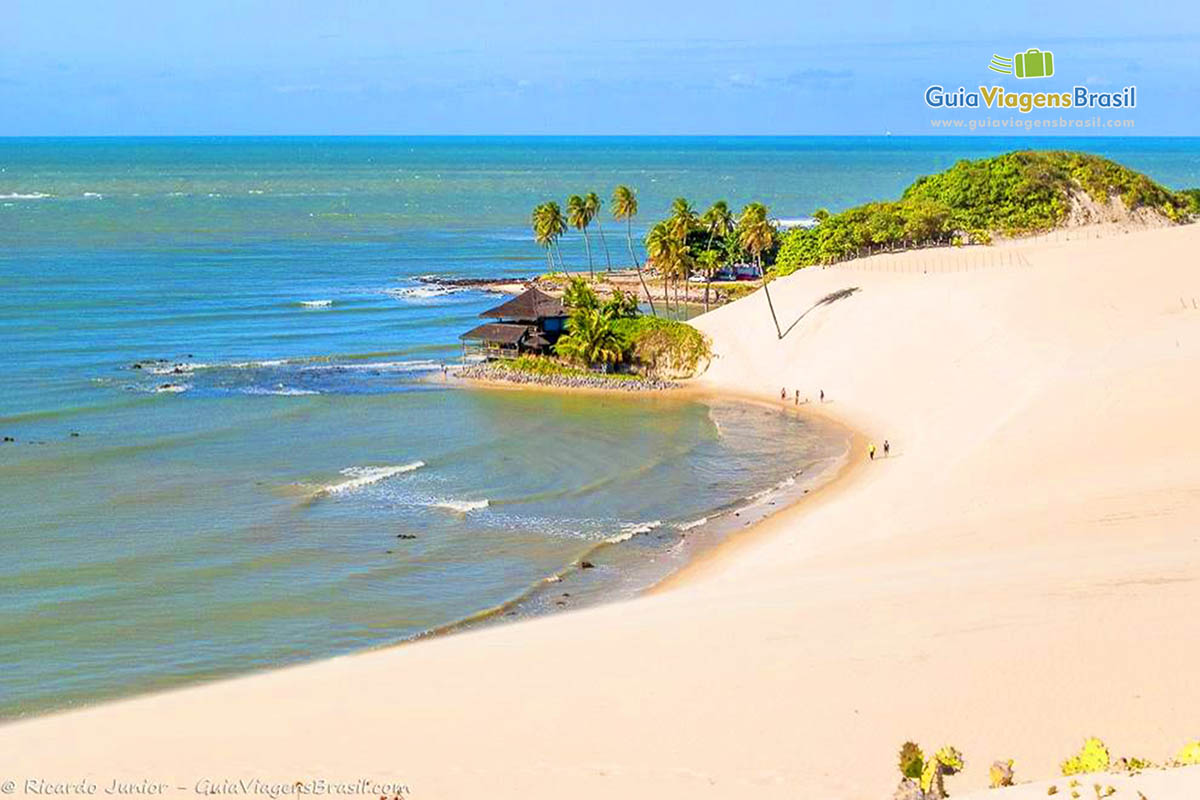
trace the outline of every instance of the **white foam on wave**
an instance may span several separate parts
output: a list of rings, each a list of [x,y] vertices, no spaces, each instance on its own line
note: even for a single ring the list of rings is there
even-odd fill
[[[355,490],[400,474],[414,471],[425,466],[425,462],[417,461],[409,464],[395,466],[363,467],[355,466],[340,470],[340,474],[345,476],[347,480],[321,487],[320,493],[329,494],[337,494]]]
[[[705,524],[709,521],[707,517],[703,517],[687,522],[679,523],[675,525],[676,529],[682,532],[686,532],[687,531]]]
[[[195,362],[180,362],[172,364],[159,366],[144,366],[143,369],[150,374],[158,375],[179,374],[187,374],[199,369],[206,369],[213,365]]]
[[[332,300],[325,299],[321,300],[316,300],[300,301],[300,306],[307,308],[327,308],[332,306]]]
[[[103,199],[103,194],[95,192],[86,191],[81,195],[86,198],[99,199]]]
[[[409,361],[375,362],[349,363],[317,364],[307,368],[315,370],[353,370],[357,371],[366,370],[393,371],[399,372],[432,370],[440,368],[440,362],[428,359],[420,359]]]
[[[434,284],[411,287],[401,287],[385,289],[383,293],[395,299],[404,300],[426,300],[449,295],[465,291],[464,287],[439,285]]]
[[[482,500],[472,501],[444,500],[431,503],[432,507],[450,511],[455,513],[464,514],[474,511],[486,508],[491,504],[486,498]]]
[[[187,391],[192,388],[190,384],[164,384],[154,388],[154,393],[182,393]]]
[[[23,193],[15,193],[0,194],[0,200],[19,200],[42,199],[53,197],[53,195],[41,192]]]
[[[645,534],[656,529],[661,526],[661,521],[656,520],[654,521],[639,523],[627,523],[621,526],[621,533],[615,535],[605,540],[607,543],[614,544],[629,540],[635,536]]]
[[[275,388],[251,387],[243,390],[243,394],[261,396],[307,396],[320,394],[318,391],[312,390],[288,387],[280,385]]]

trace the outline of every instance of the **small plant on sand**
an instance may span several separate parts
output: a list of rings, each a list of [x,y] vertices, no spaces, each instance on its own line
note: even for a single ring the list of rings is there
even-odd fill
[[[989,782],[990,788],[999,788],[1013,785],[1014,775],[1012,758],[1005,761],[995,761],[989,769]]]
[[[1195,740],[1186,744],[1178,753],[1175,759],[1176,763],[1182,766],[1200,765],[1200,740]]]
[[[899,756],[899,767],[903,777],[893,796],[893,800],[943,800],[948,796],[944,784],[944,778],[960,771],[964,763],[961,753],[955,748],[948,746],[942,748],[927,759],[919,747],[914,742],[906,742],[901,749]]]
[[[924,756],[922,750],[916,743],[909,741],[902,746],[899,755],[899,768],[903,778],[919,779],[924,767]]]
[[[1102,741],[1097,738],[1093,737],[1086,740],[1080,752],[1061,763],[1061,772],[1065,776],[1103,771],[1108,769],[1110,765],[1110,756],[1107,748]]]

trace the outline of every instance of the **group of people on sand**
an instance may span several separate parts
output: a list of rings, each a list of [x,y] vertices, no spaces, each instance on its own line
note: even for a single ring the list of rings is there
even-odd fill
[[[890,456],[890,441],[885,439],[882,446],[882,457],[886,458]],[[868,447],[868,453],[870,460],[874,461],[876,459],[877,449],[875,444],[871,442]],[[801,405],[801,394],[799,388],[794,391],[794,405]],[[788,398],[788,393],[786,387],[782,387],[780,391],[780,399],[785,402]],[[819,402],[824,403],[826,399],[825,393],[822,388],[819,392]],[[806,396],[803,403],[806,404],[810,401]]]
[[[794,393],[794,405],[801,405],[801,394],[799,389],[796,389]],[[788,395],[786,387],[782,387],[780,395],[781,401],[786,401]],[[819,392],[819,401],[823,403],[825,400],[825,393],[822,388]],[[805,404],[809,403],[809,399],[805,396],[804,403]]]

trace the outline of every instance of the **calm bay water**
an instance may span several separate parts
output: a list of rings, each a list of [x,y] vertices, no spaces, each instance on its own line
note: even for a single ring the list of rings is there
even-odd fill
[[[715,199],[765,201],[780,218],[894,196],[917,175],[1030,143],[1016,139],[398,139],[0,140],[0,435],[14,438],[0,452],[0,716],[9,716],[397,641],[509,603],[585,554],[598,560],[599,591],[625,585],[631,559],[663,559],[684,528],[839,452],[837,437],[778,411],[714,401],[461,390],[439,383],[439,363],[457,356],[456,336],[498,299],[478,292],[431,289],[416,276],[527,276],[545,263],[525,229],[529,209],[540,200],[626,183],[638,188],[642,209],[635,236],[680,194],[702,207]],[[1195,139],[1051,140],[1052,145],[1107,154],[1175,187],[1200,185],[1200,150]],[[606,218],[609,250],[624,265],[624,233]],[[632,536],[637,549],[605,553],[596,544]],[[568,236],[564,256],[581,266],[583,242]]]

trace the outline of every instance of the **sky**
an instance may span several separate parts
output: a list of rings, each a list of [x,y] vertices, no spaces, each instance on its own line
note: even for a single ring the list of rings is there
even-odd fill
[[[612,0],[591,3],[397,0],[0,0],[0,136],[376,134],[689,135],[930,134],[933,118],[972,116],[966,112],[939,115],[924,104],[926,87],[1000,85],[1012,91],[1068,91],[1077,83],[1105,92],[1136,85],[1138,108],[1112,116],[1134,119],[1136,135],[1200,135],[1200,6],[1192,0],[1156,3],[1102,2],[856,2]],[[1031,47],[1054,52],[1056,76],[1038,81],[1001,76],[986,69],[992,54],[1010,56]]]

